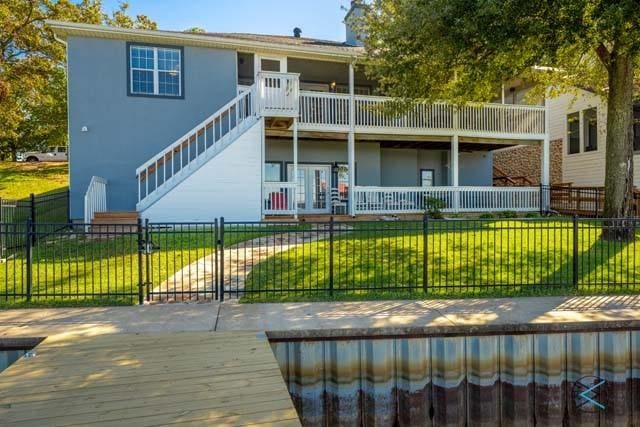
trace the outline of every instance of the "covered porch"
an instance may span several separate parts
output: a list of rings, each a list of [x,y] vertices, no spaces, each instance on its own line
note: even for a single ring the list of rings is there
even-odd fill
[[[350,185],[350,166],[346,136],[342,140],[334,134],[323,138],[307,133],[300,140],[295,154],[292,140],[281,132],[268,132],[265,142],[265,160],[263,174],[263,216],[332,215],[393,215],[422,214],[430,207],[437,206],[442,212],[487,212],[510,211],[527,212],[540,210],[540,187],[493,187],[493,171],[492,150],[504,147],[503,143],[459,141],[457,149],[450,141],[425,140],[405,141],[366,137],[357,137],[354,146],[353,185]]]

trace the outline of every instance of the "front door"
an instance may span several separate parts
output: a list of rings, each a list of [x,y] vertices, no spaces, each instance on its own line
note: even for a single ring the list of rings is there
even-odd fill
[[[297,206],[299,213],[318,213],[330,213],[331,208],[330,203],[331,179],[331,166],[327,165],[298,165],[298,172],[296,194]],[[293,164],[288,165],[288,175],[290,182],[293,174]]]

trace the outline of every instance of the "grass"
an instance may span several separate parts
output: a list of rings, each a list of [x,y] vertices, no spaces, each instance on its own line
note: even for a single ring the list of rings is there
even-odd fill
[[[15,307],[89,305],[125,305],[138,303],[138,268],[137,233],[129,232],[107,239],[92,238],[81,233],[64,232],[38,241],[33,250],[32,285],[32,301],[27,301],[23,296],[15,297],[11,295],[27,293],[26,256],[22,247],[0,265],[0,308]],[[212,227],[201,225],[197,226],[177,226],[172,229],[156,229],[149,236],[155,247],[149,257],[149,280],[155,287],[186,266],[212,254],[215,240]],[[225,247],[277,231],[282,226],[275,225],[261,227],[225,226]],[[41,226],[38,233],[47,234],[47,230]],[[146,276],[146,263],[142,272]]]
[[[68,164],[65,162],[37,162],[33,163],[11,162],[0,161],[0,198],[9,199],[20,199],[28,197],[31,193],[36,194],[48,193],[53,191],[65,189],[68,185]]]
[[[630,243],[601,241],[601,223],[588,220],[579,224],[577,252],[577,273],[574,277],[573,252],[574,232],[571,220],[502,220],[433,222],[424,236],[421,222],[384,224],[378,223],[356,225],[352,231],[341,233],[335,237],[333,248],[333,293],[327,292],[330,287],[330,244],[327,240],[306,244],[272,256],[254,267],[245,285],[248,292],[242,299],[246,302],[417,298],[484,297],[572,294],[637,293],[640,287],[640,233],[636,232],[636,240]]]

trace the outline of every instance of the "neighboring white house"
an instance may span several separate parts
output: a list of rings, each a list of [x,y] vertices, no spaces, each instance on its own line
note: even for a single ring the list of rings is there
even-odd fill
[[[561,139],[563,143],[563,183],[570,183],[575,186],[603,186],[605,178],[605,160],[607,108],[606,101],[593,93],[583,90],[578,90],[576,94],[566,94],[553,99],[549,103],[549,131],[551,141]],[[634,184],[640,187],[640,154],[635,154],[634,159]],[[639,138],[637,136],[634,142],[636,153],[640,150]]]

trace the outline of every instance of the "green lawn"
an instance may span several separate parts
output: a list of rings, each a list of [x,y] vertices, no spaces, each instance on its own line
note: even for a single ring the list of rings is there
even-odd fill
[[[333,257],[333,294],[324,290],[329,288],[330,248],[327,240],[304,245],[273,256],[254,267],[247,281],[244,302],[342,299],[416,298],[613,293],[631,293],[640,291],[640,234],[636,233],[636,241],[629,243],[602,242],[600,223],[582,221],[578,233],[578,256],[577,273],[574,280],[573,250],[574,234],[571,221],[559,219],[551,222],[544,220],[523,221],[513,220],[432,222],[425,238],[421,223],[358,224],[356,230],[335,236]],[[427,250],[425,263],[425,239]]]
[[[0,198],[7,199],[20,199],[28,197],[31,193],[36,194],[40,194],[65,189],[68,185],[68,164],[65,162],[52,162],[48,163],[44,162],[29,163],[0,161]]]
[[[0,307],[44,306],[53,305],[91,305],[95,304],[106,305],[135,304],[138,300],[138,269],[137,234],[129,233],[110,239],[87,238],[80,233],[70,233],[66,235],[41,239],[33,249],[32,290],[33,300],[27,303],[24,298],[11,297],[12,293],[25,293],[27,284],[26,259],[22,249],[0,264]],[[155,247],[149,258],[149,279],[155,286],[186,266],[212,253],[215,240],[212,227],[201,225],[168,229],[157,229],[149,235]],[[225,246],[230,246],[239,242],[252,239],[279,230],[283,226],[274,225],[261,227],[226,226]],[[46,235],[47,229],[40,227],[39,232]],[[86,296],[80,294],[96,294]],[[146,277],[146,267],[143,271]]]

